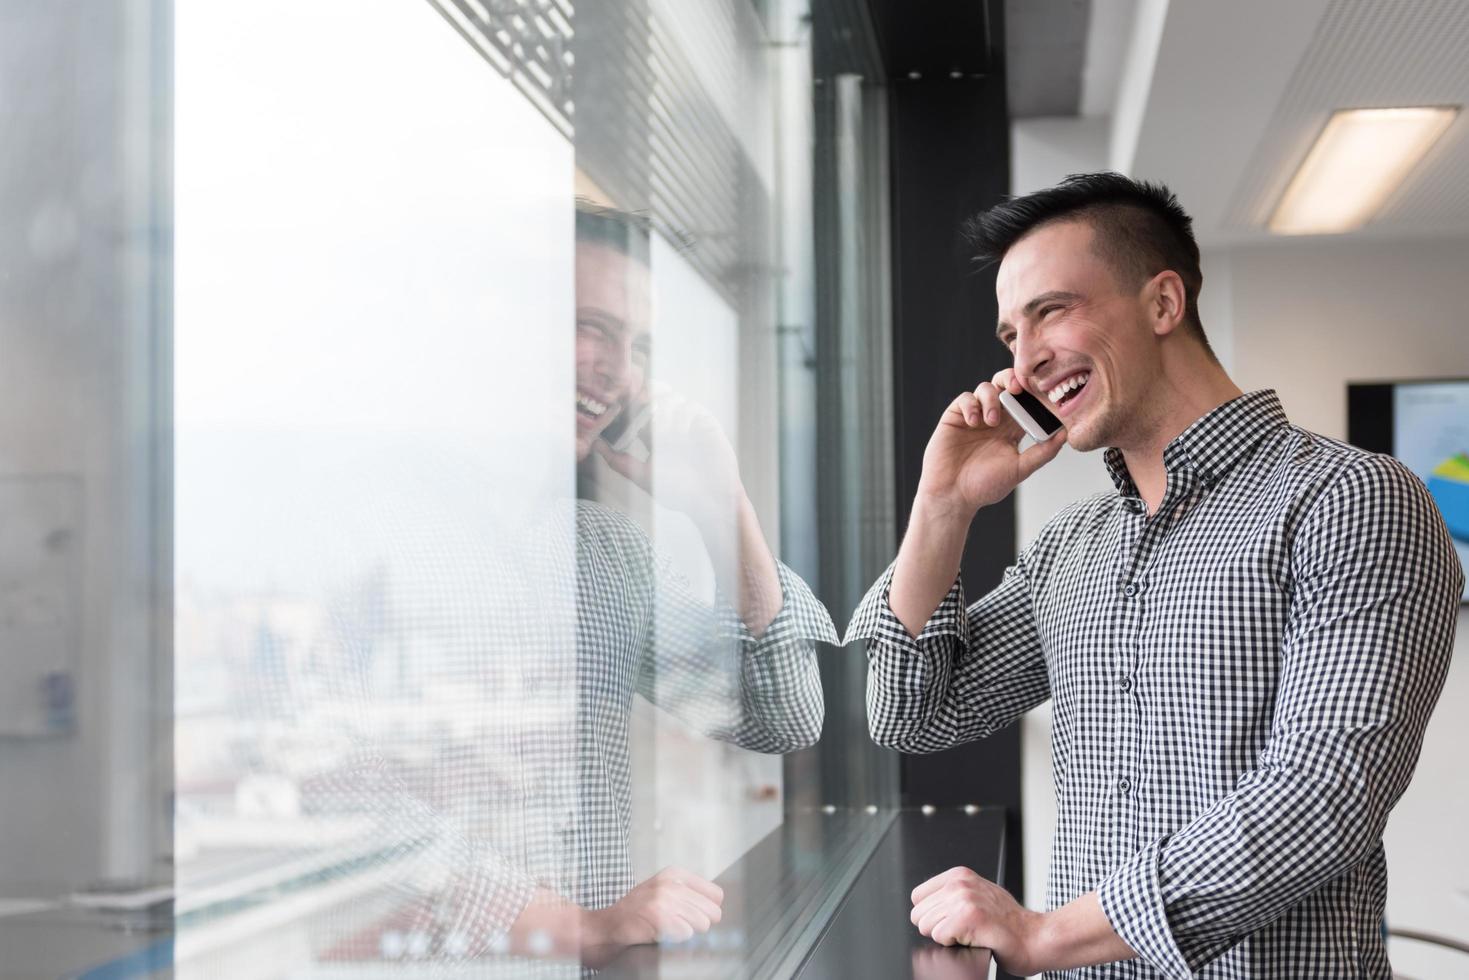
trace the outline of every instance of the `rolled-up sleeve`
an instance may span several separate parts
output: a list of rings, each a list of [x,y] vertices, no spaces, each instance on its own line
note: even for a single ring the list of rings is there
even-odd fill
[[[1292,547],[1292,606],[1282,646],[1279,684],[1270,735],[1254,769],[1239,777],[1233,791],[1175,833],[1152,841],[1112,873],[1099,887],[1100,904],[1116,932],[1146,961],[1166,977],[1189,977],[1250,933],[1270,923],[1322,885],[1361,864],[1378,850],[1389,812],[1407,786],[1419,754],[1423,733],[1446,676],[1464,576],[1440,516],[1422,483],[1393,459],[1368,455],[1352,465],[1322,495],[1303,522]]]
[[[824,721],[824,701],[816,655],[818,643],[835,644],[838,639],[829,613],[802,578],[782,563],[775,562],[783,599],[781,609],[757,640],[729,603],[722,604],[724,615],[739,632],[741,649],[740,672],[741,723],[730,740],[755,751],[784,752],[812,745],[819,739]]]
[[[913,638],[891,610],[889,596],[893,567],[889,567],[867,593],[847,628],[844,644],[861,639],[868,642],[867,710],[871,735],[878,744],[908,752],[933,752],[985,736],[1006,725],[1049,696],[1046,666],[1025,575],[1018,566],[1010,567],[998,587],[967,608],[962,581],[957,579],[919,635]]]
[[[665,563],[658,576],[655,622],[641,661],[639,692],[704,734],[762,753],[782,753],[806,747],[819,740],[824,721],[824,700],[817,658],[817,644],[838,641],[830,615],[800,576],[779,561],[775,563],[782,596],[781,609],[757,639],[730,602],[720,595],[712,606],[697,599],[679,574]]]

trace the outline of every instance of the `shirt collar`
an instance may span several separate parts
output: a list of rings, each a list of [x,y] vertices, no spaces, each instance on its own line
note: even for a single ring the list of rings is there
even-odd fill
[[[1217,407],[1199,418],[1168,444],[1164,452],[1165,471],[1171,474],[1188,474],[1198,478],[1205,488],[1211,488],[1270,431],[1289,422],[1275,391],[1269,388],[1242,395]],[[1136,497],[1138,492],[1119,449],[1109,447],[1103,457],[1117,491],[1125,497]]]

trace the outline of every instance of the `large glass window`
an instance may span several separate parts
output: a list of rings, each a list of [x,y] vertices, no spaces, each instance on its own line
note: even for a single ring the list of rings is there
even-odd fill
[[[810,23],[802,5],[737,0],[256,2],[96,0],[88,14],[35,1],[7,12],[2,109],[29,137],[0,189],[26,230],[0,289],[10,423],[0,433],[0,625],[19,655],[3,666],[2,771],[45,790],[0,798],[0,935],[25,944],[31,972],[77,975],[96,969],[222,977],[367,975],[378,968],[579,974],[639,948],[712,951],[731,965],[779,960],[849,878],[831,860],[857,863],[884,826],[867,812],[880,796],[846,799],[829,776],[891,760],[822,753],[829,714],[846,740],[857,718],[862,659],[840,660],[820,573],[855,529],[861,487],[838,502],[822,465],[861,475],[851,456],[819,454],[822,375],[818,322]],[[52,61],[75,67],[64,87],[48,83]],[[852,386],[850,354],[831,374]]]

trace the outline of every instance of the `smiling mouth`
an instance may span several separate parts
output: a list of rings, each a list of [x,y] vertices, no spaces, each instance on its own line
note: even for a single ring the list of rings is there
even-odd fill
[[[1057,408],[1064,407],[1077,397],[1090,380],[1090,371],[1081,371],[1070,376],[1047,391],[1046,395],[1051,404]]]
[[[576,407],[578,414],[585,418],[593,420],[601,418],[608,410],[608,404],[579,389],[576,393]]]

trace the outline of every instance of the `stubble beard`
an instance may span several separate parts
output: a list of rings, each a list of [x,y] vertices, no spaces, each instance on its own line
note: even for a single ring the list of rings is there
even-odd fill
[[[1094,405],[1081,426],[1076,429],[1067,428],[1067,443],[1074,450],[1080,452],[1088,452],[1116,444],[1116,438],[1120,425],[1119,413],[1109,399],[1101,398],[1099,404]]]

